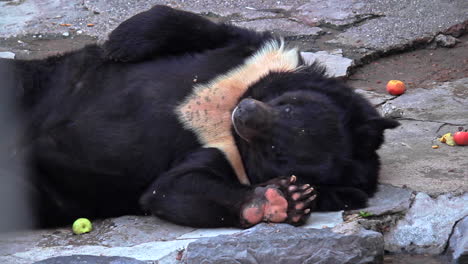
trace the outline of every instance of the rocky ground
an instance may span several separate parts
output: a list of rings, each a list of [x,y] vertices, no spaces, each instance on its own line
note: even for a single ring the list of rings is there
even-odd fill
[[[94,231],[77,237],[68,228],[10,233],[0,235],[0,263],[123,263],[416,263],[468,263],[468,147],[452,147],[435,140],[444,133],[457,131],[459,126],[468,128],[468,35],[468,2],[464,0],[442,1],[391,0],[387,1],[355,0],[307,0],[273,1],[235,0],[159,1],[154,0],[126,1],[85,0],[80,1],[46,0],[1,0],[0,5],[0,56],[15,58],[38,58],[78,48],[90,43],[103,41],[109,32],[125,19],[156,4],[161,3],[206,15],[215,21],[224,21],[259,30],[270,30],[285,37],[289,44],[299,46],[306,61],[319,60],[328,66],[330,74],[342,78],[371,100],[383,114],[401,120],[402,126],[386,133],[386,143],[380,151],[383,164],[380,190],[367,208],[354,212],[314,213],[306,227],[296,228],[286,225],[262,224],[247,230],[225,229],[198,229],[176,226],[152,217],[125,216],[117,218],[94,221]],[[398,98],[385,93],[385,83],[391,79],[398,79],[407,83],[408,91]]]

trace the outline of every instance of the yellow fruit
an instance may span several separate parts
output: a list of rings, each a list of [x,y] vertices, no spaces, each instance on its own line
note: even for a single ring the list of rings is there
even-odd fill
[[[452,135],[451,133],[447,133],[445,134],[440,138],[438,140],[443,143],[446,143],[447,145],[454,146],[456,145]]]
[[[89,232],[92,230],[92,225],[91,221],[85,218],[80,218],[74,221],[72,228],[74,233],[78,235],[81,234]]]

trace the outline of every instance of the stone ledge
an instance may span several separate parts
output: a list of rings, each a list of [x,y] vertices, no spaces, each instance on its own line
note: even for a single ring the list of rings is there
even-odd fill
[[[308,229],[298,228],[285,224],[260,224],[252,228],[234,235],[200,239],[189,244],[184,253],[183,261],[190,263],[276,263],[315,263],[381,263],[383,258],[383,236],[379,233],[362,229],[354,233],[340,234],[334,232],[330,229]]]

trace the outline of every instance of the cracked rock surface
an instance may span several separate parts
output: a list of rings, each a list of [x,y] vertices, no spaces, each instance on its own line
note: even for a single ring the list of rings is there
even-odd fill
[[[391,252],[401,252],[403,250],[413,253],[426,254],[439,254],[444,251],[453,227],[455,223],[468,214],[468,194],[457,197],[449,195],[442,195],[435,199],[423,193],[418,193],[412,206],[403,219],[399,221],[395,227],[390,230],[385,236],[385,249]]]
[[[190,263],[247,263],[251,264],[262,263],[278,263],[278,259],[283,263],[378,263],[382,261],[383,255],[383,240],[380,233],[361,229],[353,233],[343,234],[333,232],[329,229],[320,230],[316,229],[303,230],[284,224],[269,226],[265,224],[260,224],[252,228],[232,236],[221,236],[199,240],[190,244],[187,248],[183,259]]]
[[[449,192],[462,193],[468,191],[468,148],[460,146],[447,146],[436,139],[445,133],[458,131],[459,126],[468,127],[467,107],[468,103],[468,78],[451,82],[435,83],[433,89],[413,89],[399,97],[387,101],[384,105],[391,105],[403,111],[400,121],[403,125],[393,130],[385,131],[386,143],[379,151],[382,161],[381,182],[397,186],[403,186],[432,195],[438,195]],[[433,149],[432,145],[438,145],[439,149]]]
[[[331,27],[340,28],[353,25],[364,20],[384,15],[381,11],[375,9],[376,1],[365,1],[343,0],[332,0],[328,1],[318,0],[313,0],[308,3],[297,8],[297,12],[293,13],[293,18],[306,24],[311,25],[326,25]]]
[[[360,48],[364,47],[373,50],[377,50],[381,52],[386,52],[393,49],[404,48],[409,45],[416,43],[430,42],[435,35],[448,29],[454,24],[462,23],[468,19],[468,2],[464,1],[442,1],[434,0],[418,1],[408,0],[374,1],[369,0],[365,1],[360,1],[356,4],[352,5],[352,10],[366,14],[372,14],[380,18],[367,21],[361,25],[351,28],[345,32],[340,34],[330,42],[356,48]],[[355,2],[350,0],[345,2]]]

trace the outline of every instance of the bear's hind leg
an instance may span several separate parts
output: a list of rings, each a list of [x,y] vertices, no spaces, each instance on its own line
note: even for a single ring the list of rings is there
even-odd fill
[[[138,14],[121,23],[110,35],[104,46],[106,57],[115,61],[130,62],[142,61],[156,57],[175,55],[179,55],[224,47],[228,46],[233,43],[244,43],[252,45],[259,45],[270,34],[264,33],[259,33],[229,25],[215,23],[199,15],[184,11],[173,9],[167,6],[157,5],[149,10]]]

